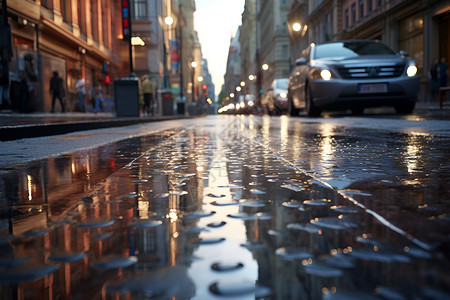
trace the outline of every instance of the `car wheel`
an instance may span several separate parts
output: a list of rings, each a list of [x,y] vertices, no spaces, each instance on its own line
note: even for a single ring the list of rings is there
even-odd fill
[[[299,112],[299,108],[298,110],[294,105],[292,97],[288,92],[288,115],[293,116],[298,116]]]
[[[415,102],[408,102],[395,106],[395,110],[397,114],[408,114],[412,113],[415,107]]]
[[[313,98],[309,84],[306,89],[306,110],[307,116],[312,117],[316,117],[320,116],[321,112],[321,110],[319,109],[314,105]]]

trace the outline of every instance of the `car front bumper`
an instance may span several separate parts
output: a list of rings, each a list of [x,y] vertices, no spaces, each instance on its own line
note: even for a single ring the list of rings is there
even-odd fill
[[[316,79],[309,82],[314,103],[318,108],[344,109],[356,107],[396,106],[395,105],[407,102],[416,102],[420,81],[418,76],[412,77],[403,77],[379,79],[351,80],[345,79],[334,79],[328,80]],[[386,90],[381,92],[360,92],[360,85],[376,85],[381,86],[385,85]]]

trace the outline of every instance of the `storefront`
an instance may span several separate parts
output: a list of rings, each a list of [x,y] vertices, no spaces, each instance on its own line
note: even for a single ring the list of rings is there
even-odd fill
[[[116,40],[109,42],[109,36],[106,40],[116,53],[104,46],[101,41],[94,40],[92,36],[87,33],[80,32],[79,26],[71,23],[66,23],[57,12],[34,2],[22,2],[14,1],[8,2],[8,23],[11,28],[11,40],[13,56],[9,64],[10,90],[11,109],[20,112],[50,112],[52,108],[52,98],[50,92],[50,80],[55,70],[62,79],[65,93],[64,100],[66,111],[76,111],[78,96],[75,89],[75,84],[80,74],[86,82],[87,95],[95,82],[99,82],[102,86],[104,98],[112,98],[112,85],[114,74],[118,74],[120,65],[117,54],[122,45]],[[105,25],[99,22],[98,24],[89,23],[92,28]],[[55,107],[56,112],[62,111],[57,100]],[[90,107],[90,99],[86,96],[86,105]]]

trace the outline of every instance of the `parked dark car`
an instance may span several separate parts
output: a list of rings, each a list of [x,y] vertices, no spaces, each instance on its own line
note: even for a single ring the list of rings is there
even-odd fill
[[[288,100],[287,96],[288,94],[288,90],[289,78],[279,78],[274,80],[268,90],[265,101],[266,107],[269,114],[285,114],[288,110]]]
[[[296,65],[290,76],[288,93],[289,103],[289,114],[298,115],[300,109],[305,109],[308,116],[319,116],[323,110],[342,110],[351,109],[353,113],[360,114],[368,107],[390,106],[395,108],[396,112],[400,114],[410,114],[414,109],[419,88],[419,79],[415,62],[409,58],[407,52],[403,51],[397,53],[387,45],[377,40],[347,40],[329,42],[321,44],[312,44],[302,52],[302,56],[296,60]]]

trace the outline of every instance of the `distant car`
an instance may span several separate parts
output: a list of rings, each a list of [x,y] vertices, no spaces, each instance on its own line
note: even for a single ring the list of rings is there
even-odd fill
[[[247,95],[242,95],[239,97],[239,101],[235,104],[236,113],[241,114],[252,114],[256,112],[255,102],[255,98],[253,94],[245,94]]]
[[[280,114],[287,113],[288,109],[288,90],[289,78],[281,78],[273,80],[273,81],[268,91],[266,98],[266,105],[267,109],[270,114]]]
[[[340,110],[351,109],[354,114],[362,114],[365,108],[371,107],[388,106],[394,107],[397,113],[404,114],[411,113],[414,109],[419,88],[419,78],[417,74],[417,68],[414,61],[408,58],[407,52],[403,51],[397,53],[384,43],[376,40],[348,40],[344,41],[337,41],[320,44],[312,44],[302,52],[302,57],[296,60],[296,65],[291,74],[289,81],[289,114],[298,115],[300,109],[305,109],[308,116],[319,116],[323,110]]]

